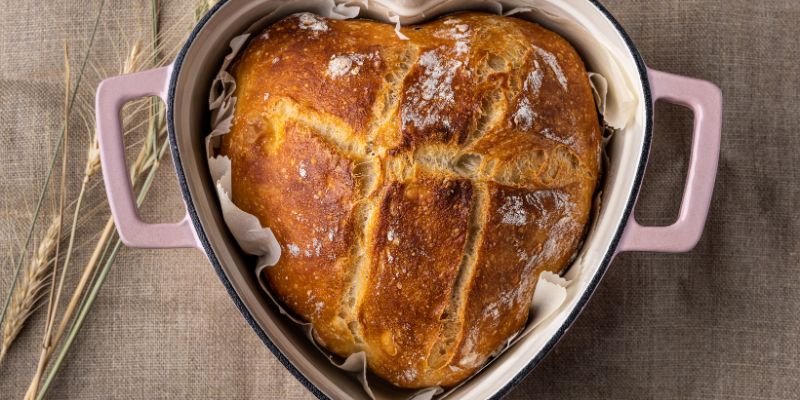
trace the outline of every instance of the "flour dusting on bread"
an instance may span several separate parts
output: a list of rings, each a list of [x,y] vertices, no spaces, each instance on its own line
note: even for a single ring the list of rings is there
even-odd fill
[[[463,23],[457,19],[449,19],[444,22],[447,28],[434,32],[434,36],[438,38],[454,40],[453,50],[457,56],[465,55],[469,50],[469,44],[471,32],[469,24]]]
[[[523,205],[523,199],[519,196],[508,196],[506,199],[504,204],[497,210],[502,216],[501,223],[517,226],[521,226],[527,224],[527,212]]]
[[[315,14],[305,12],[303,13],[296,14],[299,20],[298,26],[300,29],[307,30],[315,32],[325,32],[329,30],[329,27],[325,19],[320,17]]]
[[[444,57],[435,49],[424,52],[419,58],[418,65],[424,69],[421,80],[408,87],[405,94],[407,99],[404,103],[401,117],[404,130],[409,124],[418,129],[423,129],[435,124],[441,123],[445,126],[450,126],[450,117],[443,112],[455,102],[455,95],[452,84],[457,72],[462,65],[462,61]]]
[[[513,120],[516,125],[522,129],[526,130],[530,129],[533,125],[536,115],[529,101],[526,97],[520,98],[520,100],[516,110],[513,115]]]
[[[540,133],[542,136],[550,140],[569,146],[575,145],[575,141],[572,135],[566,137],[562,137],[556,134],[554,130],[550,128],[545,128],[540,131]]]
[[[566,90],[568,82],[566,77],[555,55],[543,49],[536,47],[536,54],[538,55],[545,61],[556,76],[558,81],[564,90]]]
[[[540,68],[538,61],[534,61],[534,70],[528,74],[524,83],[523,90],[527,91],[533,94],[534,96],[538,94],[543,82],[543,74]]]
[[[332,55],[328,64],[326,72],[327,76],[331,78],[338,78],[347,75],[357,75],[367,61],[374,61],[377,67],[379,60],[379,55],[377,51],[369,54],[354,53],[339,55]]]

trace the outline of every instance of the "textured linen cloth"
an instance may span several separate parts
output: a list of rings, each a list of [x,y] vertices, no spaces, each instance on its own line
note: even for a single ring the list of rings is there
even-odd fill
[[[722,148],[714,200],[703,237],[696,249],[687,254],[623,253],[613,263],[586,310],[552,353],[508,397],[512,399],[634,399],[687,398],[800,399],[800,231],[798,164],[800,157],[800,3],[795,0],[604,0],[605,5],[629,32],[649,67],[713,81],[722,87],[725,103]],[[313,396],[287,372],[245,323],[200,250],[122,250],[52,390],[51,398],[109,399],[213,398],[309,399]],[[57,138],[63,107],[62,46],[68,42],[75,73],[86,46],[99,2],[71,0],[38,1],[24,0],[0,8],[0,242],[0,295],[7,294],[17,249],[22,241]],[[684,182],[690,142],[691,113],[678,107],[660,104],[656,107],[654,147],[636,213],[641,223],[666,225],[675,219]],[[150,1],[107,1],[80,97],[91,104],[97,80],[118,73],[127,48],[136,38],[149,39]],[[0,398],[21,398],[35,369],[44,317],[42,308],[31,319],[0,369]],[[170,161],[165,161],[143,213],[148,221],[173,221],[182,217],[181,197]],[[91,252],[94,237],[109,215],[100,186],[90,191],[79,227],[78,251],[70,272],[73,282]],[[164,1],[161,24],[175,36],[174,45],[192,24],[195,1]],[[75,188],[82,174],[88,132],[77,112],[70,124],[70,187]],[[53,210],[56,199],[47,199],[44,210]]]

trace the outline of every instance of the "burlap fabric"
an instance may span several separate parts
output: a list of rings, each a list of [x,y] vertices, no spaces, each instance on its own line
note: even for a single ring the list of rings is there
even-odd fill
[[[624,254],[617,258],[580,319],[546,360],[508,397],[549,399],[608,398],[618,399],[689,398],[800,399],[800,295],[798,191],[800,104],[800,4],[795,0],[693,0],[687,1],[605,0],[606,6],[624,24],[650,67],[714,81],[722,87],[725,100],[724,124],[719,176],[705,235],[695,250],[687,254]],[[312,396],[287,372],[244,322],[201,252],[192,250],[151,251],[123,249],[76,344],[53,388],[51,398],[235,398],[306,399]],[[0,292],[4,297],[11,279],[11,258],[21,242],[60,127],[63,90],[62,45],[67,40],[76,66],[85,48],[98,2],[58,0],[45,3],[28,0],[0,6],[0,251],[4,256],[0,277]],[[688,158],[691,113],[674,106],[657,106],[655,142],[637,214],[641,223],[668,224],[676,214]],[[91,88],[101,76],[119,71],[120,56],[135,38],[149,35],[149,1],[107,1],[92,56],[95,66],[86,76],[84,98],[91,101]],[[21,398],[34,370],[44,315],[40,310],[31,320],[0,370],[0,398]],[[176,220],[181,214],[180,195],[170,165],[163,166],[144,212],[150,221]],[[79,251],[73,272],[89,257],[92,235],[108,218],[101,189],[92,191],[80,227]],[[190,27],[194,1],[165,1],[161,24],[179,31]],[[72,159],[69,169],[74,185],[81,175],[87,134],[78,114],[72,120]]]

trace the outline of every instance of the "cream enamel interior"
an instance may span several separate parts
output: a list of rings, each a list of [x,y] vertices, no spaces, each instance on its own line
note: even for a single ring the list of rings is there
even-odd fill
[[[177,71],[172,112],[176,145],[189,196],[209,245],[228,279],[255,321],[287,359],[314,385],[324,394],[333,398],[367,398],[357,381],[334,366],[308,342],[303,333],[282,316],[262,293],[252,271],[253,261],[243,254],[225,227],[208,170],[203,139],[209,131],[207,104],[209,87],[222,59],[228,52],[228,42],[250,25],[279,6],[287,7],[284,12],[315,11],[308,3],[267,0],[231,0],[224,4],[207,22],[194,38]],[[582,305],[581,299],[601,270],[603,259],[614,254],[614,239],[622,230],[627,205],[633,197],[637,174],[644,159],[646,123],[645,92],[635,60],[623,38],[600,10],[587,0],[517,0],[504,3],[535,8],[546,7],[550,12],[601,32],[603,42],[616,52],[622,68],[633,84],[638,102],[632,122],[614,137],[609,146],[610,164],[604,181],[602,206],[579,255],[580,269],[572,268],[566,275],[572,282],[568,289],[567,305],[537,328],[538,333],[525,338],[504,353],[478,375],[448,395],[447,399],[488,398],[501,390],[533,359],[540,355],[575,310]],[[392,6],[395,12],[407,21],[423,20],[422,14],[444,2],[433,2],[421,7],[418,1],[407,0]],[[393,389],[373,378],[370,382],[378,396],[392,398]],[[597,70],[590,62],[592,49],[571,40],[593,70]],[[536,21],[558,32],[558,25],[543,14],[536,16]],[[466,9],[472,9],[469,1],[462,1]],[[319,0],[319,8],[330,2]],[[382,2],[372,2],[373,7],[380,7]]]

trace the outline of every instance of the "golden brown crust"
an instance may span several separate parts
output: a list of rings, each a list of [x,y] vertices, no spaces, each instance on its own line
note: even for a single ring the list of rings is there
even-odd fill
[[[366,285],[368,289],[360,300],[358,319],[362,327],[361,331],[373,370],[379,375],[388,376],[402,384],[415,381],[415,371],[425,369],[424,361],[441,327],[440,317],[447,306],[454,286],[467,235],[472,196],[472,182],[465,180],[454,181],[420,177],[405,183],[390,183],[380,203],[378,221]]]
[[[294,121],[285,123],[282,138],[266,135],[258,136],[258,126],[246,136],[256,141],[235,156],[237,166],[232,170],[233,197],[240,208],[258,217],[263,226],[269,226],[283,247],[281,263],[265,270],[272,289],[293,311],[314,321],[330,321],[331,329],[320,331],[320,339],[327,343],[347,345],[353,341],[346,327],[338,323],[339,300],[346,290],[346,279],[351,273],[348,257],[350,249],[348,245],[353,235],[353,201],[357,187],[353,177],[353,161],[343,157],[334,147],[315,136],[312,130]],[[279,142],[275,150],[269,149]]]
[[[536,190],[510,188],[490,183],[488,198],[488,214],[484,224],[483,240],[477,251],[473,275],[464,295],[466,301],[463,319],[462,337],[452,364],[458,367],[471,371],[483,364],[484,355],[494,353],[504,342],[498,343],[498,338],[508,338],[522,328],[527,319],[530,303],[539,274],[544,271],[558,272],[565,266],[577,245],[588,218],[590,204],[586,204],[586,193],[581,193],[574,183],[571,187]]]
[[[232,159],[233,201],[273,230],[284,251],[277,265],[265,271],[273,292],[294,312],[313,323],[318,339],[331,351],[342,356],[365,350],[372,372],[401,387],[452,386],[475,372],[509,337],[524,327],[535,286],[541,271],[560,272],[575,252],[586,225],[599,172],[600,129],[588,78],[580,57],[563,38],[535,24],[514,18],[465,12],[402,30],[411,40],[399,40],[391,25],[361,20],[334,21],[307,14],[291,15],[252,40],[233,68],[238,98],[231,132],[224,138],[222,151]]]

